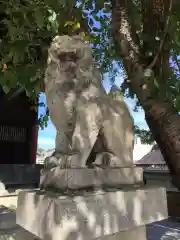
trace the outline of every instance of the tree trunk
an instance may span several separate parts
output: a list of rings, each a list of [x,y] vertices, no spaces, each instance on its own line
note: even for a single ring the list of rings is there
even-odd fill
[[[180,190],[180,116],[175,112],[171,110],[173,109],[169,109],[168,105],[162,103],[160,104],[156,102],[154,102],[153,104],[152,102],[152,107],[149,111],[145,111],[145,117],[151,131],[154,137],[160,148],[162,154],[168,166],[171,173],[172,179],[173,184]]]
[[[152,79],[157,78],[160,84],[163,84],[165,73],[168,67],[169,57],[169,40],[167,32],[168,13],[171,5],[171,0],[151,0],[153,1],[144,0],[144,13],[143,17],[144,31],[147,35],[153,34],[155,39],[161,24],[161,37],[163,31],[165,31],[163,38],[159,43],[154,42],[153,46],[148,42],[144,42],[143,47],[140,43],[135,27],[131,18],[130,10],[133,6],[132,0],[112,0],[112,32],[116,47],[122,60],[129,79],[130,80],[129,84],[134,93],[136,93],[139,101],[144,109],[147,123],[159,147],[171,173],[173,183],[180,191],[180,117],[173,105],[173,103],[164,100],[157,95],[153,95],[151,87],[152,83]],[[151,58],[147,57],[147,52],[150,51],[154,53]],[[162,18],[164,22],[164,27],[162,24]],[[153,20],[156,16],[156,21]],[[152,33],[150,31],[154,28]],[[156,10],[160,7],[158,11]]]

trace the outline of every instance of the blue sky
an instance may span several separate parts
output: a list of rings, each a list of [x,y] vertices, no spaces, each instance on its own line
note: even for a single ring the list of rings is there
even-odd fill
[[[48,126],[48,127],[43,130],[39,130],[38,141],[38,147],[46,149],[54,148],[56,131],[51,121],[49,121]],[[138,112],[134,112],[133,109],[135,103],[132,99],[126,98],[125,99],[125,100],[129,107],[135,122],[135,124],[142,128],[146,129],[148,128],[146,123],[144,119],[144,111],[142,110]],[[110,89],[110,82],[107,77],[103,80],[103,84],[106,90]],[[115,83],[119,86],[122,80],[121,77],[117,77]],[[44,102],[46,101],[45,96],[44,94],[41,94],[40,99],[40,101]],[[44,112],[44,108],[40,107],[39,110],[39,114],[41,114]]]

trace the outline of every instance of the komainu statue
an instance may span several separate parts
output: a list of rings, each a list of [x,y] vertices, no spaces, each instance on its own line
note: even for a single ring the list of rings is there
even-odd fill
[[[166,188],[139,188],[143,183],[143,168],[135,167],[133,163],[132,153],[133,147],[133,123],[130,113],[119,92],[114,86],[108,95],[102,88],[100,73],[93,63],[92,49],[78,36],[56,36],[53,41],[49,50],[48,62],[45,77],[45,91],[51,119],[57,131],[55,152],[51,156],[45,159],[44,167],[41,172],[40,183],[40,191],[19,191],[16,223],[31,233],[31,239],[62,240],[86,240],[125,239],[132,240],[137,239],[146,240],[146,224],[163,220],[168,217],[166,195]]]
[[[62,36],[56,36],[53,40],[48,52],[48,56],[47,67],[45,75],[45,91],[47,104],[49,109],[50,117],[57,131],[55,149],[53,155],[45,159],[44,168],[49,170],[58,166],[60,169],[79,168],[92,168],[97,165],[106,167],[110,166],[114,167],[118,166],[132,166],[133,156],[132,158],[133,146],[133,121],[127,106],[118,90],[113,87],[108,95],[101,84],[102,81],[100,73],[93,62],[93,55],[92,50],[88,44],[79,36],[70,36],[64,35]]]

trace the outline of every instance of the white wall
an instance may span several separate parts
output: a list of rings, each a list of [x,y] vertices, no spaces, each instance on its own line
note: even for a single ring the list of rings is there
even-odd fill
[[[135,162],[139,160],[150,151],[153,145],[142,144],[140,140],[140,138],[136,137],[135,136],[135,140],[133,154],[133,161]]]

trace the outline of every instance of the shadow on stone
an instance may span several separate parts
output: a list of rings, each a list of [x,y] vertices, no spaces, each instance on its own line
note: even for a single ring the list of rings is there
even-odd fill
[[[40,192],[20,192],[18,198],[17,223],[41,239],[45,239],[45,236],[51,236],[51,240],[57,240],[60,238],[63,240],[72,240],[71,236],[79,236],[74,239],[100,239],[106,236],[115,235],[128,229],[129,235],[132,229],[141,227],[153,222],[162,220],[167,217],[166,193],[164,188],[150,189],[143,188],[136,190],[125,189],[106,192],[99,191],[92,193],[84,192],[64,195],[47,192],[45,194]]]

